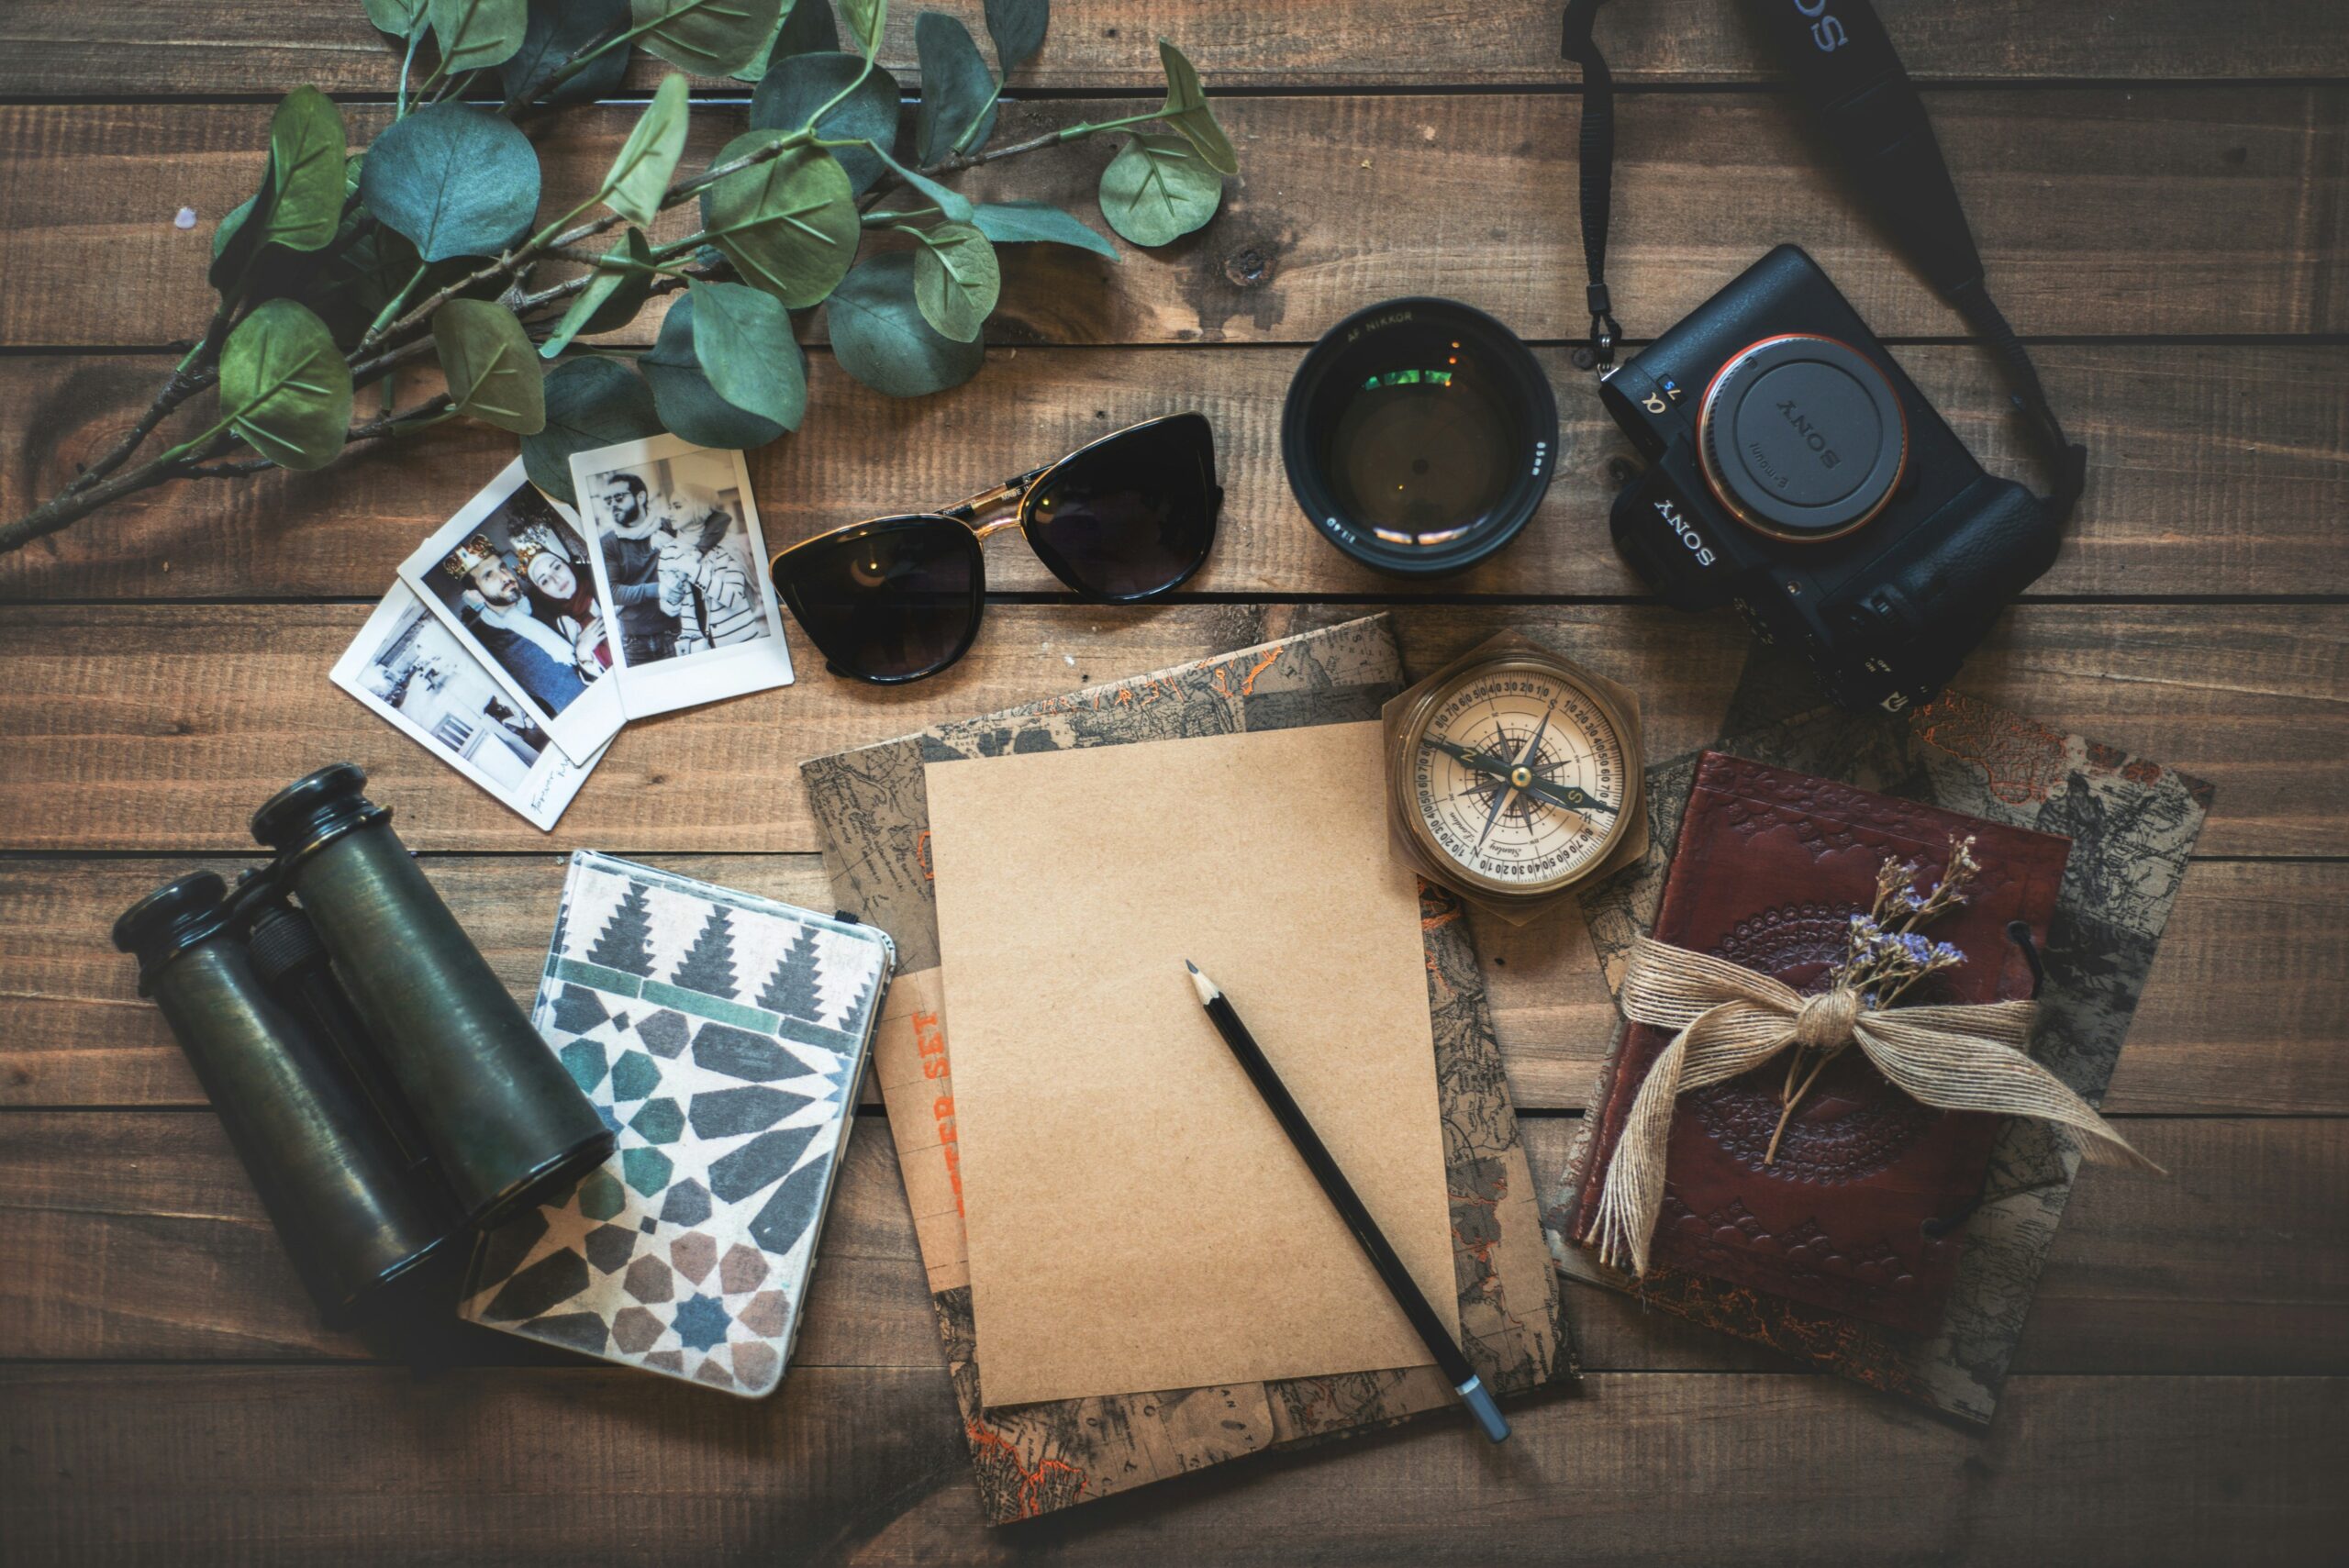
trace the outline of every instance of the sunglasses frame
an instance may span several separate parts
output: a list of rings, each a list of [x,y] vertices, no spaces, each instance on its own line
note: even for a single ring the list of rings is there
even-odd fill
[[[1215,480],[1213,430],[1203,414],[1186,411],[1157,417],[1103,434],[1054,462],[1013,477],[952,505],[934,510],[871,517],[800,540],[771,555],[769,579],[806,633],[808,627],[782,571],[786,558],[817,545],[852,543],[882,530],[896,531],[904,523],[942,521],[963,526],[973,553],[972,587],[973,610],[965,634],[949,655],[922,670],[902,675],[874,675],[845,669],[826,654],[826,669],[841,677],[881,685],[903,684],[932,676],[960,661],[974,642],[985,608],[985,583],[982,544],[992,536],[1017,526],[1033,552],[1053,575],[1089,603],[1130,604],[1150,602],[1179,589],[1199,572],[1212,548],[1225,492]],[[1155,427],[1195,418],[1206,428],[1208,466],[1207,539],[1197,559],[1172,581],[1141,594],[1120,595],[1104,594],[1074,580],[1063,558],[1030,529],[1036,498],[1046,492],[1052,474],[1101,448]],[[1006,506],[1014,507],[1009,515],[981,523],[980,514]]]

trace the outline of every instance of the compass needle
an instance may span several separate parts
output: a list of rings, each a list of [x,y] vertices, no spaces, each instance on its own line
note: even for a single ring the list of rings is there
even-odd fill
[[[1515,649],[1473,656],[1424,683],[1390,711],[1390,788],[1412,857],[1431,879],[1500,900],[1547,900],[1586,877],[1622,863],[1625,851],[1639,841],[1637,730],[1624,693],[1563,661],[1520,643]]]

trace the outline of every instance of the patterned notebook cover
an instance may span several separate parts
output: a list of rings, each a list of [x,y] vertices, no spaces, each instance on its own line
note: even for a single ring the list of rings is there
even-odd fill
[[[1434,1367],[985,1408],[976,1361],[948,1056],[951,1022],[941,1016],[924,764],[1020,751],[1132,742],[1372,718],[1403,684],[1400,656],[1382,615],[803,764],[839,903],[896,936],[905,964],[874,1040],[874,1058],[985,1512],[993,1523],[1041,1514],[1274,1447],[1311,1442],[1457,1404]],[[1558,1282],[1542,1237],[1539,1210],[1467,923],[1456,900],[1422,884],[1422,917],[1464,1351],[1487,1386],[1505,1396],[1570,1379],[1576,1373]]]
[[[774,1390],[788,1360],[835,1172],[851,1129],[860,1072],[894,965],[894,948],[883,932],[588,851],[573,855],[532,1020],[619,1140],[614,1157],[565,1197],[484,1235],[475,1255],[461,1314],[501,1330],[753,1397]]]
[[[1983,818],[2066,836],[2073,843],[2050,930],[2034,1056],[2092,1105],[2101,1100],[2213,795],[2210,784],[2169,767],[1951,692],[1899,717],[1821,708],[1807,674],[1787,656],[1757,650],[1734,697],[1719,751]],[[1699,1276],[1657,1268],[1635,1283],[1566,1240],[1590,1174],[1593,1118],[1585,1117],[1545,1214],[1561,1267],[1571,1276],[1633,1292],[1645,1303],[1976,1423],[1990,1421],[2080,1160],[2076,1150],[2043,1123],[2010,1118],[1995,1139],[1983,1201],[1971,1218],[1948,1305],[1936,1331],[1911,1334]],[[1583,895],[1594,944],[1610,988],[1619,984],[1628,947],[1653,921],[1698,760],[1693,753],[1648,768],[1652,840],[1643,861]],[[1589,1103],[1606,1105],[1624,1034],[1620,1027]]]

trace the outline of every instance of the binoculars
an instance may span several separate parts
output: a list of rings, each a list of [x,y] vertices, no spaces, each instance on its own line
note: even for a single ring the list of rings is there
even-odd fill
[[[317,771],[280,792],[253,815],[251,831],[275,856],[229,885],[211,871],[184,874],[139,900],[115,923],[114,943],[139,961],[139,990],[160,1006],[205,1086],[325,1321],[339,1328],[363,1317],[372,1299],[463,1236],[562,1190],[610,1156],[616,1136],[562,1067],[390,828],[390,810],[364,797],[365,773],[347,762]]]

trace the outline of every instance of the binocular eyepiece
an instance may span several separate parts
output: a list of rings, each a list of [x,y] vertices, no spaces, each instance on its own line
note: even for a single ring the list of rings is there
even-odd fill
[[[184,874],[139,900],[116,922],[114,943],[139,962],[140,990],[161,1007],[218,1111],[298,1271],[330,1326],[362,1317],[369,1299],[458,1239],[565,1186],[610,1156],[616,1136],[550,1051],[389,827],[390,810],[364,797],[365,773],[346,762],[317,771],[280,792],[253,815],[252,833],[276,855],[230,886],[211,871]]]

